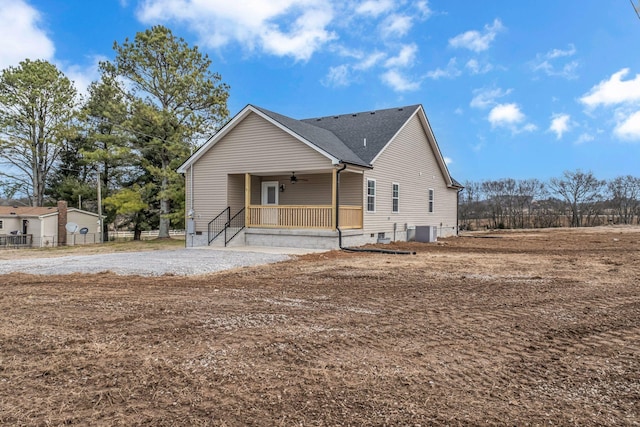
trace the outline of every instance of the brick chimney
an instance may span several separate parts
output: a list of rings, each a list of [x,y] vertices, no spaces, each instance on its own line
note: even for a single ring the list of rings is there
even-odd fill
[[[66,228],[67,220],[67,201],[57,201],[58,219],[58,246],[66,246],[67,240],[67,232]]]

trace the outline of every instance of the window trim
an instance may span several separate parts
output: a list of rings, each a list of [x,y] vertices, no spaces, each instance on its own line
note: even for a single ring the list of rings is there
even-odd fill
[[[377,198],[376,191],[377,193],[376,186],[377,188],[376,180],[371,178],[367,178],[366,199],[367,203],[366,204],[366,211],[369,213],[375,213],[376,211],[376,196]],[[369,198],[372,197],[373,199],[373,210],[369,210]],[[373,183],[373,193],[371,196],[369,193],[369,182]]]
[[[433,188],[429,188],[428,191],[428,213],[434,213],[435,209],[435,192]]]
[[[400,184],[395,182],[392,182],[392,195],[391,199],[392,203],[392,213],[400,213]]]

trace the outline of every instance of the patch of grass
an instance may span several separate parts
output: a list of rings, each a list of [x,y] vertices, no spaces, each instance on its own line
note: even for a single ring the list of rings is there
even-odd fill
[[[114,251],[141,251],[148,250],[171,249],[180,248],[185,246],[185,241],[182,239],[165,238],[163,239],[155,239],[135,241],[113,241],[104,243],[103,246]]]
[[[185,246],[185,239],[165,238],[167,239],[154,239],[137,241],[127,240],[111,241],[100,244],[92,244],[68,246],[63,246],[43,248],[15,249],[9,249],[0,251],[0,259],[12,259],[65,256],[68,255],[84,255],[101,253],[124,252],[134,252],[156,250],[166,250],[179,249]]]

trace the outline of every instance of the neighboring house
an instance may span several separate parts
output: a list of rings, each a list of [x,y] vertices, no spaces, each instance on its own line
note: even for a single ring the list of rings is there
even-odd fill
[[[186,176],[187,246],[204,246],[231,236],[242,229],[234,240],[235,244],[330,248],[353,246],[384,240],[406,240],[413,226],[436,226],[439,236],[455,235],[457,231],[457,199],[461,185],[451,178],[425,113],[421,105],[301,120],[293,119],[249,104],[213,136],[177,170]]]
[[[4,206],[0,206],[0,248],[7,247],[40,247],[96,243],[100,241],[98,215],[93,213],[73,208],[67,208],[67,202],[61,201],[54,207]]]

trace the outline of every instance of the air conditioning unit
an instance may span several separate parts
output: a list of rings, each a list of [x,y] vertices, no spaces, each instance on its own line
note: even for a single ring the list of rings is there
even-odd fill
[[[407,241],[415,241],[415,235],[416,227],[405,224],[406,233],[407,239]]]
[[[415,242],[426,242],[431,243],[437,241],[437,226],[416,226],[415,235]]]

